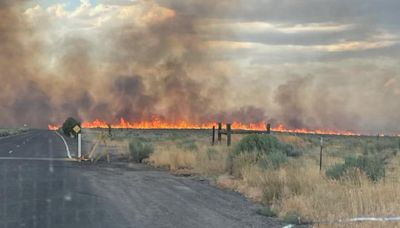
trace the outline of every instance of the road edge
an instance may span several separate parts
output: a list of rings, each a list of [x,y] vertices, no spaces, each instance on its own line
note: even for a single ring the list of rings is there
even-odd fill
[[[63,141],[66,148],[68,158],[71,159],[72,159],[71,153],[70,152],[69,147],[66,141],[62,135],[56,131],[54,131],[62,140]]]

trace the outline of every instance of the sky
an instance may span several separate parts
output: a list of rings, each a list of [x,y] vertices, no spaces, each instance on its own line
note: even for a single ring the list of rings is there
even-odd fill
[[[91,50],[81,54],[89,55],[92,68],[88,71],[92,78],[115,77],[104,72],[116,68],[124,75],[140,74],[147,95],[155,96],[149,87],[151,74],[145,70],[149,63],[155,66],[175,58],[191,82],[196,82],[201,89],[195,92],[205,99],[196,102],[211,104],[205,115],[209,116],[213,113],[241,113],[246,116],[260,116],[254,120],[263,119],[293,127],[346,129],[370,132],[400,132],[400,127],[393,124],[400,121],[400,104],[398,100],[400,93],[400,13],[400,1],[394,0],[240,0],[205,1],[187,0],[75,0],[71,1],[57,0],[37,0],[23,6],[23,14],[40,39],[42,59],[41,67],[57,73],[60,68],[60,62],[70,46],[82,45],[80,49]],[[171,102],[157,98],[152,112],[166,114]],[[224,101],[222,105],[209,91],[222,86]],[[98,88],[91,88],[87,92],[97,106],[99,98],[95,94]],[[90,111],[82,111],[78,116],[91,119],[97,117]],[[62,118],[56,113],[48,117],[55,122]],[[180,112],[191,116],[194,107]],[[118,52],[113,49],[118,42]],[[133,102],[129,98],[123,102]],[[128,115],[137,113],[131,110]],[[68,77],[64,75],[51,77]],[[186,56],[197,56],[192,59]]]
[[[65,9],[68,10],[73,10],[79,7],[81,2],[79,1],[81,0],[37,0],[36,3],[44,7],[49,7],[56,4],[60,4],[64,5]],[[96,5],[97,4],[97,0],[90,0],[90,2],[92,5]]]

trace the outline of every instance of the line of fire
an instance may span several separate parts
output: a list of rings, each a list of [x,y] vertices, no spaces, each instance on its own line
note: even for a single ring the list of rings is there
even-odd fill
[[[116,123],[108,123],[108,122],[96,119],[96,120],[89,122],[82,122],[81,127],[85,129],[105,129],[109,128],[116,129],[175,129],[179,130],[182,129],[195,129],[199,130],[212,129],[222,124],[217,122],[200,123],[193,123],[186,121],[172,122],[164,121],[159,119],[155,119],[148,121],[142,121],[132,122],[126,121],[123,117]],[[358,136],[361,136],[361,134],[352,131],[342,130],[334,130],[318,129],[314,130],[306,129],[291,129],[287,128],[282,124],[278,124],[275,126],[273,126],[269,123],[263,121],[256,123],[243,123],[234,121],[230,123],[224,123],[228,126],[233,130],[238,130],[252,132],[264,132],[268,131],[273,132],[292,133],[305,134],[328,135]],[[55,130],[59,129],[60,125],[49,124],[48,127],[49,130]]]

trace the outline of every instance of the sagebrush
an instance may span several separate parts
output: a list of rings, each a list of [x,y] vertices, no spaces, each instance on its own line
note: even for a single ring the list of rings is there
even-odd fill
[[[142,160],[149,158],[150,154],[151,154],[154,152],[154,148],[152,144],[138,140],[137,139],[135,140],[130,141],[129,146],[130,156],[133,161],[140,163],[144,161]]]

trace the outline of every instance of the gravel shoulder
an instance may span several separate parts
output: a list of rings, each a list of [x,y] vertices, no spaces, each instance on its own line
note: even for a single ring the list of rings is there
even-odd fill
[[[116,208],[118,212],[131,227],[282,227],[283,225],[280,221],[274,218],[269,218],[255,214],[258,206],[246,199],[238,193],[220,189],[199,178],[174,176],[164,171],[158,170],[141,164],[117,163],[110,165],[103,164],[91,165],[83,174],[91,185],[95,195],[103,197],[107,201],[112,203],[111,207]]]

